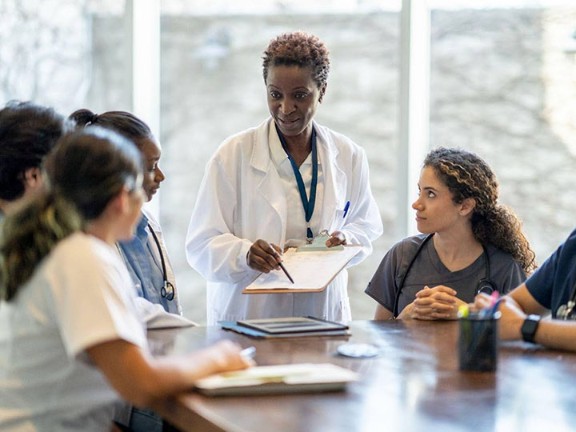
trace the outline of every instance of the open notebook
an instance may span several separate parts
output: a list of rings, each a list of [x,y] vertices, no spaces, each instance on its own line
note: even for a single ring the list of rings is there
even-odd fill
[[[283,255],[283,265],[294,280],[293,285],[282,270],[272,271],[267,274],[263,273],[251,284],[242,291],[247,294],[270,293],[303,292],[318,292],[323,291],[339,272],[344,269],[350,260],[362,250],[362,246],[348,246],[335,250],[328,249],[324,250],[299,252],[294,248],[288,249]]]
[[[197,381],[194,389],[203,394],[211,396],[242,395],[273,394],[308,392],[320,392],[342,390],[346,387],[347,383],[357,380],[358,376],[355,372],[330,363],[316,364],[305,363],[301,364],[291,364],[267,366],[257,366],[240,371],[226,372],[204,378]]]

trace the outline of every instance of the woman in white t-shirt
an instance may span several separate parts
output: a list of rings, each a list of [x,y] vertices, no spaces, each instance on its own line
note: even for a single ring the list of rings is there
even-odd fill
[[[1,256],[0,353],[0,431],[106,431],[111,429],[115,409],[120,397],[138,406],[154,408],[159,400],[189,389],[198,378],[215,372],[245,368],[250,364],[240,356],[240,348],[230,343],[222,343],[182,358],[153,358],[149,352],[144,325],[138,318],[134,305],[135,293],[130,291],[130,277],[114,246],[116,241],[131,238],[143,203],[141,156],[133,144],[113,132],[94,127],[89,127],[63,137],[45,163],[48,189],[20,211],[7,217],[2,228]]]

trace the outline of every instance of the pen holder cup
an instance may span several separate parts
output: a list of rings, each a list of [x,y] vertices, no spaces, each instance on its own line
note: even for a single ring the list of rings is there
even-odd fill
[[[469,371],[492,372],[497,370],[498,342],[498,319],[501,314],[497,313],[497,316],[489,318],[479,318],[473,317],[459,319],[459,341],[458,346],[460,371]]]

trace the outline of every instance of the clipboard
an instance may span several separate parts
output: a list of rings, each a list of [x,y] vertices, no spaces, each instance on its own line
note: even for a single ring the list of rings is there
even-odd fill
[[[295,248],[288,249],[283,256],[283,264],[294,280],[294,285],[290,282],[282,270],[272,271],[268,274],[262,273],[248,286],[242,292],[246,294],[272,294],[318,292],[325,290],[339,272],[343,270],[353,257],[362,251],[363,247],[359,245],[349,245],[338,249],[328,248],[317,250],[299,251]]]
[[[343,245],[339,245],[330,247],[330,248],[326,246],[326,242],[330,237],[327,231],[323,231],[322,233],[313,239],[311,243],[300,246],[297,249],[298,252],[323,251],[328,251],[341,250],[345,247]]]

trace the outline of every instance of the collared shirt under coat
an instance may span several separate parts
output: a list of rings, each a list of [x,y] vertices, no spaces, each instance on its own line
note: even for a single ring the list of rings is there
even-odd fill
[[[137,294],[154,304],[160,304],[168,312],[176,314],[182,313],[175,281],[174,275],[166,249],[164,245],[162,232],[159,224],[154,218],[150,212],[143,208],[141,218],[136,228],[135,236],[130,240],[118,242],[121,253],[136,287]],[[160,254],[163,254],[167,280],[171,282],[175,291],[173,300],[169,300],[161,295],[164,278]],[[159,244],[155,241],[150,229],[154,230]]]

